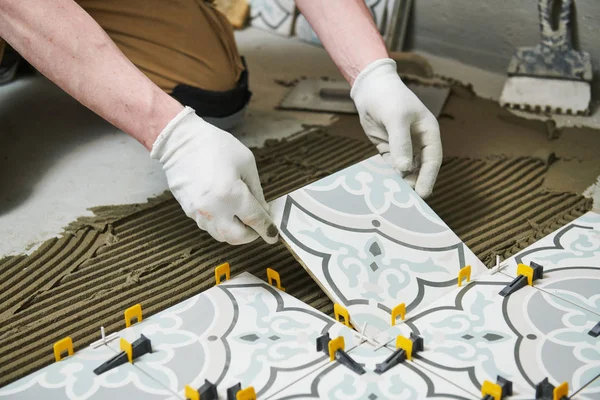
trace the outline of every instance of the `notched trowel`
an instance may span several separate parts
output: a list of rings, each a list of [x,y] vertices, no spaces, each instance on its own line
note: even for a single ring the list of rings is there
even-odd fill
[[[350,95],[351,88],[347,82],[324,79],[309,78],[300,80],[286,95],[280,104],[278,109],[354,114],[358,113]],[[408,82],[407,86],[428,108],[435,116],[439,116],[450,92],[448,84],[434,76],[433,68],[425,58],[415,53],[403,52],[389,52],[390,57],[396,62],[399,75]]]
[[[541,36],[541,43],[534,47],[518,48],[508,67],[508,78],[500,97],[500,104],[505,107],[534,112],[547,112],[559,114],[575,114],[586,115],[590,112],[592,69],[590,53],[574,50],[572,46],[571,21],[572,0],[538,0]],[[558,13],[558,26],[554,30],[552,22],[554,13]]]
[[[298,82],[295,86],[286,96],[280,104],[278,108],[292,110],[329,112],[351,114],[356,114],[357,110],[350,96],[350,85],[344,81],[337,81],[317,79],[306,79]],[[408,83],[407,87],[412,90],[415,94],[436,117],[439,116],[450,92],[449,87],[439,87]]]

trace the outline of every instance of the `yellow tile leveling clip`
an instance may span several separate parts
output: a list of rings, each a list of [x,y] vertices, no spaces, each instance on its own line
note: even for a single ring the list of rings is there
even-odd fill
[[[278,272],[270,268],[267,268],[266,270],[268,281],[269,284],[276,287],[282,291],[286,291],[284,290],[286,289],[281,286],[281,281],[280,276]],[[275,284],[272,282],[275,281]]]
[[[535,280],[543,278],[543,266],[538,264],[534,262],[530,262],[530,266],[520,263],[517,267],[517,277],[509,284],[502,289],[499,293],[500,295],[505,297],[514,293],[520,289],[528,285],[532,287]]]
[[[250,386],[246,388],[241,390],[236,393],[236,400],[256,400],[256,394],[254,388]]]
[[[334,306],[334,315],[337,321],[340,322],[349,327],[351,327],[350,323],[349,314],[346,308],[345,308],[339,304],[335,303]],[[343,317],[343,321],[340,320],[340,317]]]
[[[66,337],[56,342],[53,346],[53,350],[56,363],[63,358],[62,355],[65,352],[67,352],[68,356],[74,355],[73,344],[71,337]]]
[[[462,281],[466,278],[466,282],[470,282],[471,272],[471,267],[472,266],[468,265],[459,270],[458,277],[458,287],[462,286]]]
[[[135,323],[138,323],[142,321],[142,309],[141,304],[137,304],[125,310],[124,313],[125,324],[126,328],[131,326],[133,324],[132,322],[135,318]]]
[[[215,277],[216,285],[218,285],[221,283],[221,279],[224,275],[225,279],[225,281],[230,279],[230,267],[229,263],[223,263],[215,268]]]
[[[133,363],[133,351],[132,344],[122,337],[120,340],[120,350],[124,352],[127,356],[128,361],[129,363]]]
[[[401,320],[404,320],[406,315],[406,307],[405,303],[401,303],[394,307],[391,311],[391,326],[395,326],[398,316],[400,316]]]
[[[501,400],[507,396],[512,396],[513,392],[512,386],[512,382],[499,375],[498,374],[496,383],[487,380],[483,382],[481,389],[482,400]]]

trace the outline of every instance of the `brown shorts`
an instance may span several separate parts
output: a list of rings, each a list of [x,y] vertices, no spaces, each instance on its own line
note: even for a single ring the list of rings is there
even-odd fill
[[[249,97],[245,67],[237,49],[231,25],[224,16],[209,1],[201,0],[75,0],[79,5],[94,18],[127,57],[158,86],[185,104],[194,107],[200,115],[203,104],[193,104],[194,100],[198,100],[206,106],[214,108],[208,112],[209,116],[219,117],[239,110],[239,105],[231,103],[232,95],[235,99],[234,103],[247,102]],[[0,39],[0,51],[4,50],[4,42]],[[219,102],[224,103],[225,109],[221,107]]]

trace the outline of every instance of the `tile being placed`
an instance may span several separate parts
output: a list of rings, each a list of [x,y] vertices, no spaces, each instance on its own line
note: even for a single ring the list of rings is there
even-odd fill
[[[380,375],[373,372],[377,364],[382,362],[393,352],[385,347],[376,350],[372,345],[366,343],[348,352],[353,359],[364,366],[366,373],[359,375],[335,361],[325,360],[320,368],[271,397],[270,400],[305,399],[316,399],[345,400],[360,399],[375,400],[396,399],[413,400],[430,398],[457,399],[474,399],[478,398],[419,367],[413,361],[407,361],[394,367]]]
[[[106,346],[101,346],[95,349],[87,348],[77,352],[72,356],[65,358],[4,387],[0,388],[0,399],[20,400],[31,399],[75,399],[79,400],[96,399],[116,400],[145,399],[179,399],[177,395],[151,377],[132,365],[126,364],[98,376],[93,373],[94,369],[114,355],[114,351]]]
[[[501,271],[512,277],[516,276],[517,264],[522,263],[529,265],[532,261],[544,266],[544,277],[534,282],[534,286],[598,314],[598,321],[600,321],[600,214],[589,212],[523,250],[507,261],[507,267]]]
[[[482,383],[486,380],[496,382],[497,374],[513,382],[514,398],[530,399],[535,397],[535,385],[547,377],[554,386],[567,380],[571,394],[587,384],[600,372],[600,341],[587,333],[597,321],[597,316],[585,309],[530,286],[525,287],[507,297],[502,297],[497,293],[512,280],[500,273],[481,277],[468,285],[457,288],[422,311],[392,328],[378,339],[384,342],[400,334],[407,337],[412,332],[423,337],[425,350],[417,356],[416,364],[441,376],[476,395],[480,393]]]
[[[226,397],[226,390],[239,382],[244,387],[253,386],[258,396],[264,398],[314,370],[325,359],[325,355],[316,351],[316,338],[327,332],[333,337],[344,336],[347,349],[359,343],[355,336],[356,332],[250,274],[244,273],[236,277],[130,327],[119,333],[130,342],[143,334],[151,340],[154,353],[143,356],[133,364],[175,392],[182,394],[186,384],[198,389],[207,380],[216,385],[221,399]],[[120,344],[110,342],[110,346],[117,352]]]
[[[458,270],[467,265],[472,265],[471,279],[488,270],[476,257],[394,170],[379,156],[375,156],[271,202],[271,211],[284,241],[307,270],[333,301],[346,307],[355,326],[368,325],[368,334],[373,337],[391,325],[390,309],[404,302],[409,316],[456,287]]]
[[[250,25],[282,35],[287,36],[291,36],[294,19],[296,14],[296,8],[293,0],[250,0]]]

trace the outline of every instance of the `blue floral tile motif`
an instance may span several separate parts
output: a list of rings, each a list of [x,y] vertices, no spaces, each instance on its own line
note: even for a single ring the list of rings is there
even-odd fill
[[[23,399],[75,399],[79,400],[96,399],[109,399],[113,400],[141,398],[148,399],[179,399],[177,395],[148,375],[131,365],[126,364],[98,376],[93,373],[94,369],[114,355],[114,351],[106,346],[102,346],[96,349],[88,348],[80,351],[69,357],[63,359],[0,389],[0,399],[18,400]]]
[[[143,334],[153,342],[153,353],[146,355],[134,365],[173,391],[182,394],[185,384],[200,388],[206,378],[216,385],[221,398],[226,398],[226,390],[239,382],[244,387],[252,385],[259,397],[265,398],[317,368],[325,358],[324,354],[316,351],[316,339],[327,331],[332,338],[344,336],[347,349],[351,349],[356,343],[354,331],[261,280],[245,272],[236,277],[141,322],[121,332],[122,336],[128,340],[134,340]],[[118,352],[118,343],[110,346]]]
[[[502,271],[513,278],[516,274],[517,264],[522,263],[529,265],[532,261],[544,266],[544,277],[534,283],[536,287],[598,314],[600,321],[600,214],[589,212],[523,250],[507,261],[507,267]]]
[[[483,276],[465,286],[454,290],[399,326],[390,329],[385,340],[389,340],[399,334],[407,337],[411,332],[423,336],[425,348],[416,361],[419,366],[447,379],[475,395],[480,392],[483,381],[488,380],[495,382],[497,374],[513,382],[514,398],[530,399],[535,397],[535,385],[548,376],[553,385],[568,381],[571,393],[583,387],[595,378],[600,371],[600,343],[587,333],[597,321],[596,315],[582,308],[536,288],[527,286],[507,297],[500,296],[499,291],[512,279],[502,274]]]
[[[458,271],[466,265],[471,265],[473,278],[486,271],[485,267],[431,209],[380,156],[375,156],[276,200],[272,204],[272,213],[279,226],[282,237],[305,267],[334,301],[348,308],[352,322],[359,327],[367,322],[369,335],[374,336],[391,325],[390,309],[404,302],[409,315],[448,292],[457,284]]]

